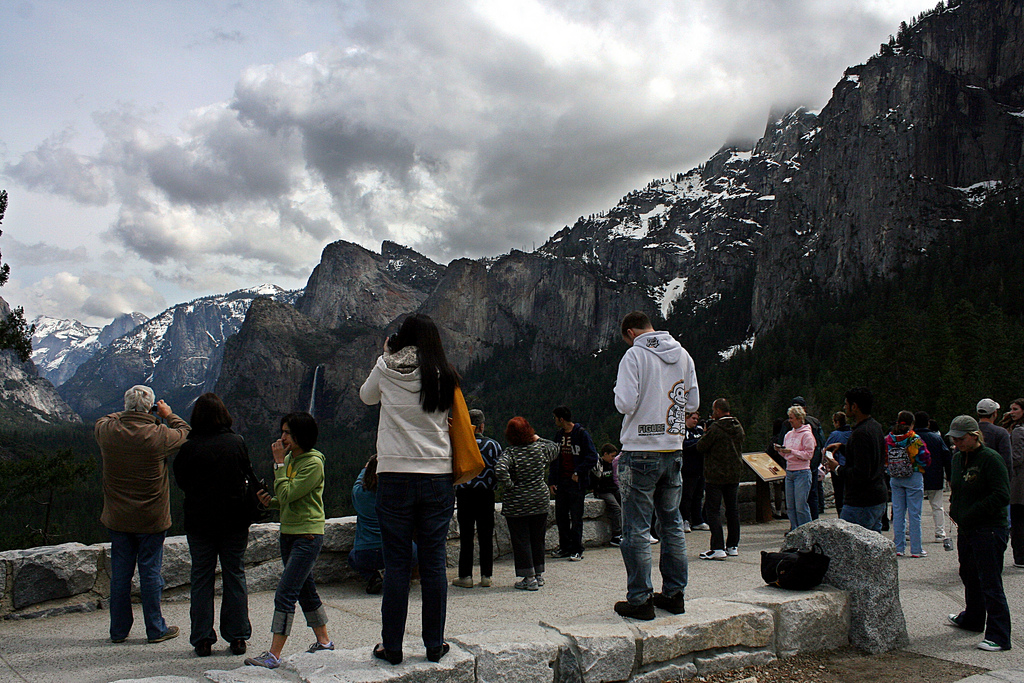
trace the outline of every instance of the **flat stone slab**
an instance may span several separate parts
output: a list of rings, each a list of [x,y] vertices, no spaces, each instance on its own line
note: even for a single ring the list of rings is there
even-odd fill
[[[111,683],[196,683],[196,679],[177,676],[157,676],[159,677],[154,677],[138,679],[120,679]]]
[[[841,648],[849,644],[850,614],[848,593],[825,585],[811,591],[795,591],[765,586],[735,594],[726,598],[730,601],[763,607],[772,611],[775,621],[775,647],[778,657],[788,657],[799,653]]]
[[[622,618],[610,613],[583,617],[577,622],[551,622],[541,621],[542,625],[554,629],[574,644],[578,654],[578,663],[584,679],[588,683],[607,683],[626,680],[630,677],[636,661],[637,634]]]
[[[279,670],[274,670],[253,666],[244,666],[233,670],[212,670],[205,672],[204,679],[213,683],[279,683],[283,681],[296,681],[294,674],[290,675]]]
[[[506,629],[481,631],[463,634],[447,639],[450,643],[459,645],[476,658],[476,680],[480,683],[551,683],[554,679],[554,672],[561,650],[567,647],[569,641],[557,632],[539,625],[522,624]]]
[[[1024,683],[1024,671],[1018,670],[994,670],[985,673],[974,675],[963,679],[958,683]]]
[[[371,647],[356,649],[319,652],[314,654],[300,653],[283,658],[282,668],[295,673],[303,683],[425,683],[475,683],[475,660],[473,655],[452,643],[451,651],[438,663],[428,662],[424,655],[407,656],[401,665],[394,666],[372,656]]]
[[[741,651],[727,652],[708,655],[694,655],[694,662],[698,674],[702,676],[721,671],[741,669],[747,667],[764,665],[776,660],[777,658],[773,650],[769,649],[764,649],[753,651]]]
[[[692,663],[686,663],[681,665],[677,664],[672,664],[654,669],[640,674],[630,680],[630,683],[675,683],[698,676],[696,666]]]
[[[691,653],[720,648],[743,648],[758,649],[772,645],[774,633],[774,615],[769,609],[712,598],[700,598],[686,602],[686,613],[658,618],[650,622],[634,621],[634,625],[640,633],[641,645],[641,664],[646,666],[653,663],[670,661]]]
[[[59,545],[7,551],[0,554],[0,570],[5,576],[9,564],[12,578],[10,588],[14,610],[30,605],[73,596],[91,590],[96,582],[97,571],[103,550],[101,546],[76,543],[67,543]]]

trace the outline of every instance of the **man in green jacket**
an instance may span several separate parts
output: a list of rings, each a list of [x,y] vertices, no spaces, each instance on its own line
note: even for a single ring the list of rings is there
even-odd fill
[[[711,548],[698,556],[703,560],[724,560],[727,556],[737,556],[740,531],[738,504],[738,487],[747,467],[741,458],[745,433],[739,421],[731,415],[729,403],[725,398],[717,398],[712,405],[712,421],[697,444],[697,449],[704,457],[705,495],[705,507],[707,520],[711,533]],[[723,538],[722,524],[719,512],[724,499],[729,538]]]

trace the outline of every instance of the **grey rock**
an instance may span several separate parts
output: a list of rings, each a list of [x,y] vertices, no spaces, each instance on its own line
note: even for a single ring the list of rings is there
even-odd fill
[[[280,535],[278,523],[264,523],[251,525],[249,529],[248,544],[245,553],[244,558],[246,565],[262,563],[280,557]]]
[[[14,609],[20,609],[27,606],[51,600],[70,597],[91,590],[96,582],[97,569],[101,555],[101,548],[77,543],[66,544],[0,552],[0,559],[9,562],[12,576],[11,590]]]
[[[244,666],[233,670],[212,670],[204,672],[204,679],[213,683],[276,683],[282,681],[295,681],[294,677],[285,672],[252,666]]]
[[[578,667],[587,683],[603,683],[627,680],[633,670],[636,657],[636,635],[624,620],[616,616],[608,615],[583,617],[579,622],[563,623],[540,622],[545,626],[554,629],[567,638],[573,644],[577,657]]]
[[[464,634],[450,638],[448,642],[457,643],[476,658],[476,675],[478,683],[551,683],[554,679],[554,672],[561,649],[569,645],[568,640],[556,632],[538,625],[524,625],[506,629],[482,631]]]
[[[697,676],[697,667],[691,662],[681,664],[672,664],[658,667],[636,675],[634,678],[630,679],[630,683],[674,683],[692,678]]]
[[[323,544],[323,550],[347,554],[353,547],[356,525],[356,516],[326,519]]]
[[[276,559],[259,564],[246,567],[246,577],[247,589],[250,591],[270,591],[275,590],[278,584],[283,567],[280,559]]]
[[[113,683],[196,683],[198,679],[178,676],[157,676],[155,677],[128,679],[119,679],[116,681],[111,682]]]
[[[295,654],[284,658],[282,668],[296,673],[303,683],[423,683],[427,681],[439,683],[474,683],[475,657],[453,644],[450,652],[438,663],[428,662],[425,658],[407,656],[401,665],[393,666],[372,656],[370,647],[312,654],[304,653]]]
[[[633,622],[640,635],[642,665],[671,661],[688,654],[718,648],[762,648],[771,645],[774,631],[774,619],[771,611],[763,608],[710,598],[700,598],[687,602],[685,614],[674,615],[648,622]]]
[[[41,423],[46,424],[58,424],[66,422],[81,422],[81,418],[59,393],[49,380],[39,376],[35,365],[30,361],[22,363],[12,350],[2,350],[0,354],[0,406],[5,407],[5,421],[7,425],[37,426]]]
[[[191,557],[186,536],[172,536],[165,539],[164,544],[161,574],[165,583],[165,589],[173,588],[190,584],[191,564]],[[133,580],[133,588],[138,588],[138,572]]]
[[[338,583],[355,577],[359,574],[350,568],[347,560],[348,552],[321,552],[313,568],[314,581],[319,584]]]
[[[799,527],[786,535],[784,547],[808,548],[817,543],[832,560],[823,582],[848,592],[850,600],[850,640],[855,647],[873,654],[904,648],[909,642],[900,596],[895,547],[892,541],[878,533],[839,519],[819,519]]]
[[[844,647],[849,644],[850,617],[849,598],[846,592],[829,586],[822,586],[812,591],[792,591],[766,586],[728,596],[727,600],[764,607],[772,611],[775,621],[775,648],[779,657],[793,656],[799,653]]]
[[[958,683],[1024,683],[1024,671],[1018,670],[995,670],[977,674],[963,679]]]
[[[770,648],[754,651],[738,651],[724,652],[707,655],[698,654],[694,656],[694,661],[698,674],[702,676],[721,671],[732,670],[767,664],[777,659],[775,654]]]

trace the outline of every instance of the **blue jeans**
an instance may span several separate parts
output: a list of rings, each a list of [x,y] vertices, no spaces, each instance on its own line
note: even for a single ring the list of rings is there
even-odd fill
[[[681,468],[682,462],[681,451],[668,452],[622,451],[619,465],[619,476],[623,515],[623,535],[620,548],[627,574],[627,601],[633,605],[644,604],[652,595],[652,557],[649,538],[652,515],[656,509],[660,527],[661,550],[659,566],[663,582],[663,594],[670,596],[683,594],[688,580],[688,570],[685,539],[679,507],[682,487]]]
[[[906,541],[905,522],[909,512],[909,526],[911,554],[920,555],[922,550],[921,525],[921,518],[924,492],[923,485],[923,472],[914,472],[908,477],[899,478],[891,477],[890,482],[892,493],[893,529],[896,552],[903,553],[906,549]]]
[[[215,575],[218,559],[221,565],[223,593],[220,614],[221,635],[227,641],[248,640],[251,635],[251,627],[248,615],[247,590],[243,557],[248,543],[248,528],[227,534],[210,536],[187,535],[192,565],[191,572],[191,597],[190,610],[191,626],[190,643],[195,646],[204,641],[214,643],[218,640],[214,627],[214,607]]]
[[[110,617],[110,636],[113,641],[127,638],[133,625],[133,614],[131,602],[131,582],[137,564],[139,570],[141,599],[147,639],[155,639],[167,632],[167,626],[162,616],[160,603],[164,584],[161,573],[163,548],[165,533],[145,534],[128,533],[109,530],[111,542],[110,595],[109,601]]]
[[[1003,558],[1009,534],[1005,527],[988,527],[965,532],[961,527],[957,541],[957,547],[960,566],[959,574],[965,588],[965,609],[958,617],[959,624],[964,628],[979,631],[985,628],[985,638],[1007,649],[1011,646],[1010,635],[1011,621],[1002,581]]]
[[[455,496],[451,474],[442,475],[379,473],[376,504],[383,544],[385,568],[381,607],[382,621],[382,643],[385,650],[401,652],[407,617],[411,570],[413,563],[413,541],[416,541],[422,596],[422,638],[427,649],[443,645],[447,594],[446,541],[454,509]]]
[[[786,501],[791,530],[812,520],[809,500],[809,495],[812,484],[811,470],[787,470],[786,477]]]
[[[326,625],[327,621],[326,612],[318,595],[311,572],[320,553],[323,542],[323,534],[294,535],[290,534],[280,534],[281,555],[284,566],[275,594],[274,603],[275,608],[271,628],[271,633],[289,636],[293,622],[296,600],[301,605],[307,624],[310,628]]]
[[[843,507],[840,514],[840,518],[851,523],[856,524],[870,530],[880,532],[882,529],[882,519],[886,509],[886,504],[884,503],[872,506],[857,507],[844,503]]]
[[[348,562],[349,566],[360,574],[364,580],[370,581],[378,572],[384,569],[383,550],[379,548],[365,549],[357,550],[353,548],[348,555]]]

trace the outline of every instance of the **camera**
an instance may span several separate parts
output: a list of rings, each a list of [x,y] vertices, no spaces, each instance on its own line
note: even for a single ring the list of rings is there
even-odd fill
[[[387,339],[387,345],[390,351],[394,351],[398,340],[398,333],[392,333]]]

